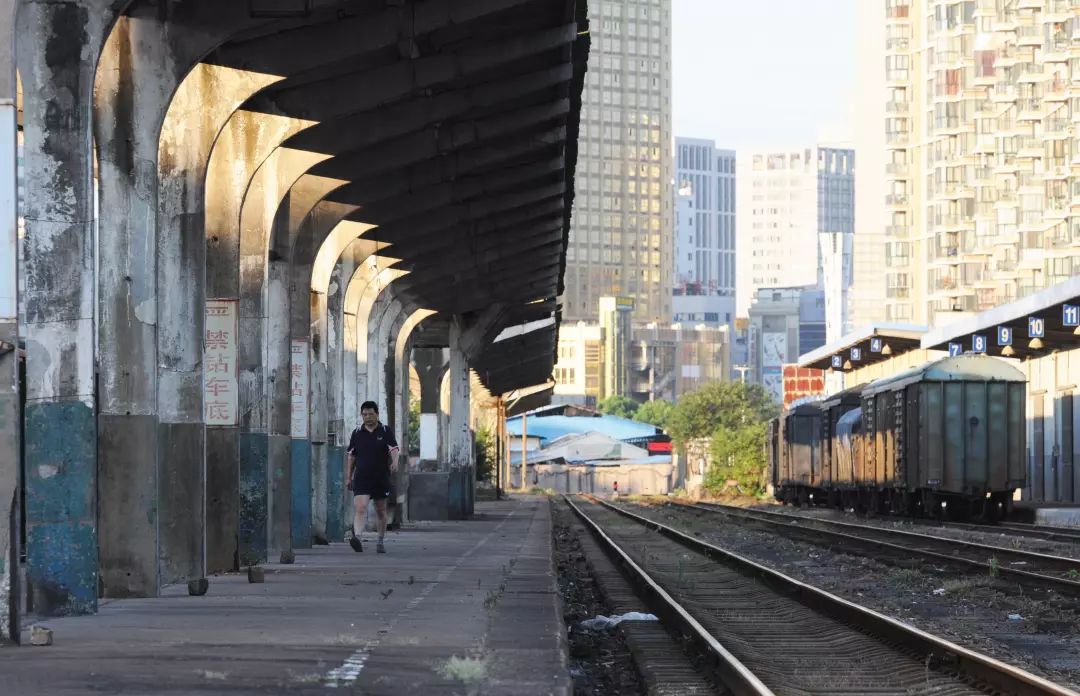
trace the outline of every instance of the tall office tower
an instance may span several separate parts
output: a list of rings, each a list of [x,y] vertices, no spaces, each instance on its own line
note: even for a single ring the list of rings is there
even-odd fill
[[[711,326],[729,326],[733,333],[735,314],[735,216],[736,164],[734,151],[717,149],[712,141],[688,138],[675,138],[675,190],[674,279],[672,310],[675,322],[689,322]]]
[[[737,312],[740,317],[747,316],[750,304],[758,289],[764,288],[823,285],[820,235],[829,233],[854,234],[855,153],[851,149],[814,147],[762,153],[747,153],[738,156],[737,223]]]
[[[855,231],[852,247],[852,284],[848,296],[848,326],[855,329],[885,320],[886,270],[896,261],[905,262],[906,247],[886,238],[886,143],[884,130],[881,126],[886,117],[886,87],[882,78],[882,67],[885,62],[886,40],[885,22],[886,0],[856,3],[858,18],[858,49],[860,58],[857,68],[856,111],[857,117],[854,123],[855,150],[858,154],[858,179],[855,194]],[[896,169],[896,165],[890,165],[890,173]]]
[[[982,311],[1050,286],[1080,272],[1080,217],[1071,208],[1074,192],[1080,191],[1080,141],[1073,129],[1080,118],[1080,106],[1070,92],[1080,87],[1080,67],[1074,67],[1073,51],[1080,43],[1080,8],[1066,0],[886,0],[885,11],[886,51],[883,80],[888,90],[885,129],[889,174],[886,195],[893,263],[888,267],[886,312],[889,319],[941,325],[963,313]]]
[[[601,296],[617,296],[633,298],[635,322],[670,322],[671,314],[672,197],[671,132],[671,0],[607,0],[590,4],[590,32],[592,40],[583,99],[575,198],[568,251],[563,303],[564,321],[593,320]]]

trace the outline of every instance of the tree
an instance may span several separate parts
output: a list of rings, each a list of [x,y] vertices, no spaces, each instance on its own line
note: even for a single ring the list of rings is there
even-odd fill
[[[682,397],[674,409],[668,422],[667,430],[675,440],[683,446],[692,439],[708,437],[720,430],[737,430],[743,427],[766,422],[777,415],[778,407],[760,385],[749,385],[739,382],[712,383]]]
[[[656,400],[646,402],[639,407],[633,417],[637,421],[654,425],[662,429],[666,429],[675,407],[671,402],[663,400]]]
[[[476,480],[481,481],[490,481],[494,472],[494,464],[496,460],[496,442],[493,433],[485,426],[480,426],[475,430],[474,452],[476,471]]]
[[[705,488],[713,492],[721,492],[728,487],[729,482],[733,482],[741,494],[759,496],[765,492],[766,476],[766,461],[764,450],[767,434],[767,427],[765,423],[755,423],[735,429],[719,429],[713,434],[710,449],[711,465],[706,473],[704,484]]]
[[[407,423],[407,451],[410,456],[419,456],[420,452],[420,422],[421,418],[420,403],[419,399],[411,399],[409,406],[409,413]]]
[[[633,418],[639,408],[639,404],[628,397],[618,395],[614,395],[599,402],[598,406],[599,412],[609,415],[625,418]]]

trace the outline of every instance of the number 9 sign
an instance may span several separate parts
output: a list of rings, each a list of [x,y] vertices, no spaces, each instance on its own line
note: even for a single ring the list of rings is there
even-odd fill
[[[1012,345],[1013,339],[1013,330],[1009,327],[998,327],[997,336],[997,346],[1008,346]]]

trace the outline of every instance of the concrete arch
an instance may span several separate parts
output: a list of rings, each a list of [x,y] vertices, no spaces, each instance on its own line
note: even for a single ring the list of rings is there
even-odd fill
[[[205,469],[204,465],[205,431],[203,408],[203,327],[205,295],[205,183],[212,148],[221,130],[244,101],[261,88],[280,80],[279,76],[249,73],[215,65],[198,64],[182,82],[167,112],[159,143],[158,218],[157,222],[158,328],[159,500],[162,561],[161,580],[166,583],[202,578],[207,572]]]
[[[99,206],[102,213],[98,228],[98,442],[99,464],[98,496],[104,502],[98,516],[100,573],[105,597],[153,596],[159,591],[157,526],[141,523],[157,517],[157,453],[156,266],[157,154],[162,125],[175,91],[198,58],[255,20],[237,5],[222,6],[213,0],[197,0],[173,11],[184,13],[186,32],[169,31],[169,18],[156,11],[133,12],[118,19],[103,46],[94,81],[93,128],[98,157]]]
[[[278,146],[260,165],[248,183],[240,213],[239,256],[240,339],[239,362],[240,383],[239,456],[240,556],[243,561],[268,558],[270,554],[291,548],[290,518],[291,514],[290,406],[288,399],[290,362],[288,318],[288,265],[280,263],[281,251],[271,248],[276,219],[284,210],[290,191],[307,171],[326,156]],[[275,266],[269,261],[271,256],[279,261]],[[327,188],[337,182],[325,182]],[[276,280],[271,283],[271,269]]]
[[[238,301],[240,293],[240,257],[241,215],[245,195],[257,171],[284,139],[311,125],[311,121],[241,110],[232,114],[214,144],[207,171],[206,198],[206,300]],[[261,543],[266,526],[260,510],[252,507],[250,499],[241,499],[239,418],[237,412],[232,425],[209,425],[206,432],[205,460],[208,494],[206,505],[207,519],[214,522],[207,526],[207,564],[209,572],[237,570],[242,562],[253,563],[265,560],[265,544]],[[307,159],[313,162],[325,160],[326,155],[315,155]],[[238,374],[235,383],[228,385],[233,392],[239,392]],[[204,365],[210,364],[211,355],[204,355]],[[238,393],[235,409],[239,410]]]

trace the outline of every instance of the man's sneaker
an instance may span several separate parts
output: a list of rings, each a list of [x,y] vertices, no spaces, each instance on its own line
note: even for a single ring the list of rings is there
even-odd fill
[[[386,553],[386,552],[383,541],[382,542],[381,540],[377,542],[376,552],[381,554]]]
[[[354,535],[349,538],[349,543],[353,550],[358,553],[363,551],[362,543],[359,537]]]

